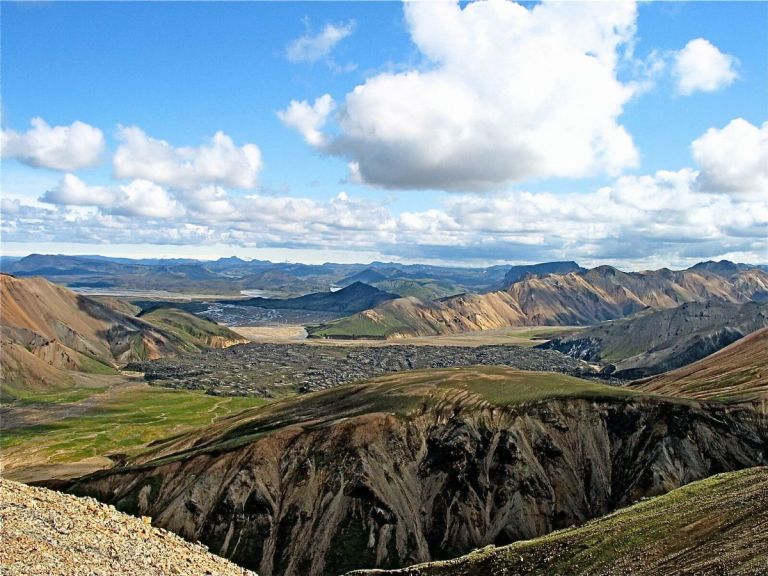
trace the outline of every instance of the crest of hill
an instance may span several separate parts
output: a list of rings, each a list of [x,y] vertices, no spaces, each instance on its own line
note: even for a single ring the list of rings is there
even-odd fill
[[[538,276],[550,274],[564,274],[572,272],[582,272],[586,270],[573,261],[562,261],[560,262],[552,262],[529,265],[518,265],[511,267],[505,275],[502,285],[502,289],[505,289],[528,276]]]
[[[760,267],[741,263],[736,263],[726,260],[714,261],[710,261],[700,262],[687,269],[691,271],[707,272],[729,278],[743,271],[758,269]]]
[[[373,268],[366,268],[366,269],[346,277],[339,281],[337,284],[341,286],[347,286],[356,282],[361,282],[366,284],[373,285],[374,283],[388,279],[391,274],[387,275]]]
[[[685,367],[648,379],[636,382],[632,387],[638,390],[666,395],[705,400],[768,400],[768,328],[763,328],[739,340],[717,352]]]
[[[604,370],[617,377],[631,379],[645,377],[675,369],[705,357],[752,332],[768,326],[768,305],[751,302],[741,304],[709,302],[690,302],[671,309],[655,310],[650,308],[630,317],[609,322],[555,338],[538,347],[546,349],[553,349],[585,361],[606,363]]]
[[[466,290],[449,279],[434,278],[428,275],[420,278],[417,274],[410,274],[394,267],[377,269],[368,268],[345,278],[336,283],[340,286],[347,286],[355,282],[363,282],[384,291],[406,297],[412,296],[424,300],[433,300],[465,292]]]
[[[2,395],[14,397],[35,390],[47,390],[70,386],[72,382],[68,372],[113,373],[116,366],[132,361],[196,351],[208,347],[220,347],[244,341],[240,336],[225,328],[182,311],[158,311],[139,318],[114,309],[104,303],[73,292],[39,277],[19,279],[2,273],[0,280],[2,347],[0,359],[3,370]]]
[[[464,294],[443,299],[438,302],[427,302],[413,298],[388,301],[376,308],[328,324],[308,328],[310,335],[316,337],[375,337],[394,338],[406,336],[425,336],[518,326],[553,325],[591,325],[632,315],[648,308],[669,309],[687,302],[707,302],[743,303],[763,300],[768,291],[768,273],[759,269],[743,270],[728,278],[707,272],[661,270],[625,273],[609,266],[601,266],[587,271],[528,277],[513,284],[507,290],[482,294]]]

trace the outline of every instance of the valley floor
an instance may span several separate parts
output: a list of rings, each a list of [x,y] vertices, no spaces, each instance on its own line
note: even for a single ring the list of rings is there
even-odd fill
[[[111,467],[117,461],[140,450],[150,442],[215,422],[221,418],[250,407],[261,405],[265,401],[255,398],[221,398],[198,393],[151,387],[144,382],[141,374],[129,373],[115,376],[75,374],[78,388],[61,393],[38,397],[36,402],[5,404],[0,407],[0,462],[5,478],[26,482],[69,478]]]
[[[302,324],[280,324],[245,326],[230,326],[232,330],[254,342],[278,343],[302,341],[309,344],[324,346],[385,346],[408,345],[453,346],[475,346],[507,344],[525,346],[533,346],[543,343],[561,333],[574,331],[584,327],[562,326],[512,327],[499,329],[424,337],[405,337],[392,340],[370,339],[337,339],[307,338],[307,332]]]

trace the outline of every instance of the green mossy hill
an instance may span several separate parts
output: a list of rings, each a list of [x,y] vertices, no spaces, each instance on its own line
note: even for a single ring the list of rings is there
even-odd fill
[[[182,310],[171,308],[158,308],[139,315],[142,319],[174,335],[192,350],[208,347],[221,347],[231,344],[248,342],[244,338],[226,327]]]

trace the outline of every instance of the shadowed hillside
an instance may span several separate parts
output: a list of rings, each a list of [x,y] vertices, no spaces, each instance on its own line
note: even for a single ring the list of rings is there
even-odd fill
[[[617,377],[630,379],[653,375],[683,366],[711,354],[754,331],[768,326],[768,304],[749,303],[739,304],[711,302],[703,303],[691,302],[672,309],[658,310],[649,309],[625,319],[608,322],[571,334],[560,336],[539,346],[544,349],[553,349],[590,362],[602,362],[606,365],[603,371]]]
[[[642,576],[718,574],[755,575],[768,573],[768,529],[768,469],[761,467],[713,476],[577,527],[499,548],[487,547],[449,561],[424,564],[394,571],[366,570],[350,572],[348,576],[486,576],[490,575],[545,576],[564,574],[576,576],[607,576],[630,574]]]

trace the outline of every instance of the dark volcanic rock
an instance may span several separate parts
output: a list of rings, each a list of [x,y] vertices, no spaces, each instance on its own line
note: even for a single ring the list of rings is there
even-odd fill
[[[551,371],[580,376],[595,374],[586,363],[558,352],[525,347],[500,345],[474,347],[397,345],[374,347],[335,347],[300,344],[262,344],[252,343],[204,353],[130,364],[126,369],[144,372],[148,381],[167,387],[204,390],[210,394],[225,395],[274,396],[286,391],[308,392],[363,380],[387,373],[426,368],[442,368],[478,365],[501,365],[527,370]]]

